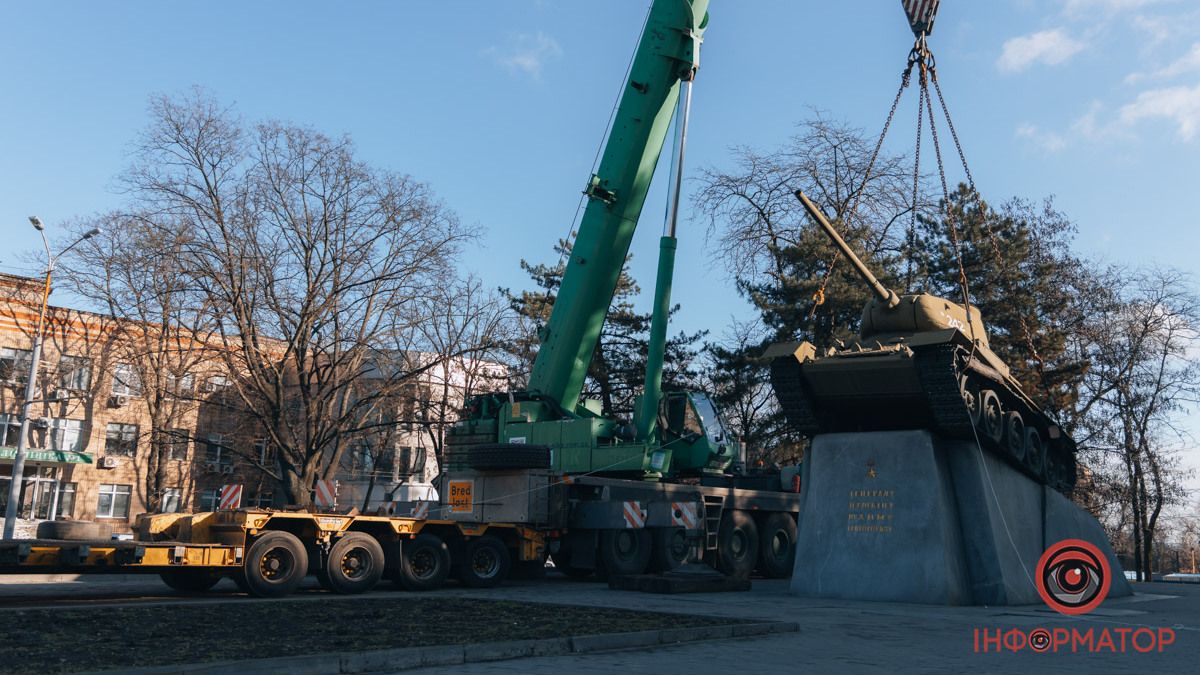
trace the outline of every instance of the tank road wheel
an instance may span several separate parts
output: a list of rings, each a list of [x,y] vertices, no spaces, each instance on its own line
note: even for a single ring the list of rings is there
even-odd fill
[[[969,376],[964,374],[960,378],[960,392],[963,399],[964,406],[967,412],[972,425],[978,427],[980,423],[981,412],[980,389],[977,383],[972,380]]]
[[[1018,411],[1008,411],[1005,415],[1005,423],[1004,428],[1005,444],[1010,455],[1019,462],[1025,462],[1026,424]]]
[[[675,569],[685,563],[690,552],[690,548],[685,529],[678,527],[668,527],[664,528],[651,528],[652,550],[649,571],[654,572],[667,572]]]
[[[385,557],[382,547],[376,539],[368,534],[360,532],[352,532],[345,535],[332,545],[330,550],[326,569],[319,575],[323,586],[328,584],[328,589],[341,594],[356,594],[370,590],[377,584],[383,573]]]
[[[775,512],[765,518],[759,530],[760,540],[758,569],[765,576],[772,578],[789,578],[793,572],[796,550],[796,538],[797,528],[795,520],[787,513]]]
[[[1003,438],[1005,425],[1004,412],[998,395],[992,390],[985,389],[980,392],[981,417],[979,429],[983,437],[995,444],[999,444]]]
[[[186,594],[201,594],[208,591],[219,582],[222,576],[207,570],[187,569],[162,571],[159,576],[167,586],[176,591]]]
[[[419,534],[413,540],[402,542],[402,553],[398,581],[406,590],[417,591],[434,590],[442,586],[450,572],[450,556],[445,543],[439,538],[431,534]]]
[[[489,588],[499,585],[508,575],[511,565],[511,556],[507,547],[498,537],[485,535],[466,542],[462,563],[456,567],[456,576],[465,586],[476,588]]]
[[[623,576],[644,574],[651,557],[652,542],[649,530],[643,529],[617,529],[601,530],[599,540],[599,562],[605,574],[612,576]]]
[[[282,597],[294,591],[300,584],[307,572],[308,566],[308,557],[306,549],[296,536],[284,531],[269,531],[257,538],[248,550],[243,563],[246,584],[250,594],[260,597]]]
[[[1037,429],[1029,426],[1025,431],[1024,441],[1025,445],[1024,452],[1024,459],[1026,464],[1039,479],[1043,475],[1045,446]]]
[[[724,574],[742,578],[748,578],[757,565],[759,544],[758,529],[752,517],[746,512],[739,510],[729,510],[723,515],[718,532],[718,546],[715,555],[715,567]]]

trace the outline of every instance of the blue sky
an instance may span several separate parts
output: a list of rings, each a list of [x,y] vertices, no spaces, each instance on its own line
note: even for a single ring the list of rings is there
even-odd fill
[[[364,160],[426,180],[464,220],[486,228],[482,243],[465,253],[465,264],[492,286],[524,287],[517,260],[550,261],[552,244],[569,226],[647,5],[646,0],[540,0],[317,3],[293,2],[8,2],[0,6],[0,92],[0,226],[9,245],[0,250],[0,271],[31,272],[19,253],[40,246],[25,217],[36,213],[49,225],[120,204],[112,178],[126,166],[130,143],[146,122],[146,97],[201,84],[250,120],[280,118],[354,138]],[[1079,223],[1078,249],[1107,261],[1134,265],[1157,262],[1200,273],[1194,203],[1200,166],[1200,6],[1189,0],[945,0],[930,44],[938,58],[940,77],[980,189],[988,199],[1056,197],[1058,207]],[[784,142],[813,106],[875,134],[882,122],[912,40],[898,1],[713,0],[695,101],[688,166],[726,166],[734,144],[769,149]],[[723,330],[730,317],[751,314],[705,251],[702,222],[682,225],[675,298],[683,305],[676,328]],[[657,189],[634,244],[634,274],[649,291],[665,196]],[[912,142],[913,100],[910,96],[891,135],[891,149],[907,152]]]

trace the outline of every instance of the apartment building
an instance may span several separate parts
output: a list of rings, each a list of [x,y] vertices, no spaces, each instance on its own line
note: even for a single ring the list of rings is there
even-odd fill
[[[133,325],[99,314],[55,306],[48,307],[41,362],[37,374],[30,374],[33,340],[37,327],[43,280],[0,273],[0,513],[5,509],[20,430],[20,410],[28,377],[37,376],[37,395],[32,411],[20,505],[20,534],[31,535],[38,521],[54,519],[97,520],[122,531],[154,503],[161,512],[216,509],[222,485],[241,484],[243,506],[285,507],[282,489],[262,467],[275,467],[275,451],[250,423],[222,403],[232,383],[212,360],[197,356],[166,376],[140,371],[129,344],[156,327]],[[353,441],[343,452],[338,474],[338,507],[375,509],[389,501],[422,497],[438,472],[436,457],[442,431],[462,405],[462,391],[502,380],[504,369],[496,364],[456,359],[426,369],[391,411],[381,416],[380,432]],[[155,431],[146,397],[157,392],[174,406],[166,427]],[[161,434],[167,450],[160,463],[150,449],[154,434]],[[158,382],[159,389],[142,386],[149,378]]]

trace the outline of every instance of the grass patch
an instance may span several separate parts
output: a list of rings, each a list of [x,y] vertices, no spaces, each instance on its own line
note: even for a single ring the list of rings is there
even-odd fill
[[[83,609],[23,609],[0,612],[0,671],[19,673],[68,672],[311,654],[558,637],[738,623],[732,619],[601,608],[459,598],[405,596],[394,598],[208,603],[155,606],[95,607]]]

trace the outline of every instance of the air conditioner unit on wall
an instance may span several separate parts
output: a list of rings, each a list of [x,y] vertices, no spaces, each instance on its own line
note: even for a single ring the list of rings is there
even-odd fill
[[[204,470],[212,472],[218,472],[219,468],[218,464],[214,462],[205,462],[203,466]]]
[[[53,391],[50,397],[51,400],[64,401],[70,399],[70,394],[69,390],[60,388]]]
[[[119,459],[116,457],[110,456],[106,456],[101,458],[100,467],[106,469],[113,469],[119,467]]]
[[[31,424],[34,428],[39,429],[45,429],[49,428],[50,424],[50,419],[46,417],[39,417],[31,420]]]
[[[221,469],[222,473],[227,474],[234,474],[234,466],[230,464],[231,465],[224,465]]]
[[[128,396],[122,395],[111,395],[108,400],[108,404],[110,408],[119,408],[125,406],[128,402]]]

